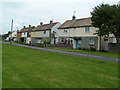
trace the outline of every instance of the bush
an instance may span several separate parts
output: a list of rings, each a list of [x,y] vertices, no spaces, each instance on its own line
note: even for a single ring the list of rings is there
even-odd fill
[[[86,50],[86,48],[83,48],[83,50]]]
[[[79,46],[79,50],[82,50],[81,46],[80,48]]]
[[[96,51],[96,48],[90,47],[90,51]]]
[[[42,43],[47,44],[51,44],[51,42],[49,41],[45,41]]]

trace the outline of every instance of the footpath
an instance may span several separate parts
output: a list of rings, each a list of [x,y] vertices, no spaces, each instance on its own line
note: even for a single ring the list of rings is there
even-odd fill
[[[25,45],[12,43],[11,45],[19,46],[22,47],[26,47],[27,48],[41,50],[46,51],[59,53],[64,54],[75,56],[83,57],[97,59],[98,60],[102,60],[107,61],[116,62],[120,63],[120,58],[118,59],[119,58],[114,58],[110,57],[100,56],[94,55],[84,54],[73,52],[65,51],[59,50],[55,50],[51,49],[43,48],[32,46]],[[11,43],[5,42],[0,41],[0,43],[9,44]]]

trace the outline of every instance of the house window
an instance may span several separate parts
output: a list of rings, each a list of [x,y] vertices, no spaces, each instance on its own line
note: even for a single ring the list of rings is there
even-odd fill
[[[44,34],[46,34],[46,31],[44,31]]]
[[[93,39],[89,39],[89,43],[90,45],[94,45],[95,43]]]
[[[67,33],[67,29],[64,29],[64,33]]]
[[[68,39],[68,44],[70,44],[70,39]]]
[[[90,32],[90,28],[89,27],[85,27],[85,32]]]
[[[80,38],[78,42],[79,45],[82,43],[81,38]]]
[[[73,44],[73,40],[71,40],[71,44]]]
[[[61,42],[64,42],[64,39],[62,38]]]
[[[54,34],[57,32],[53,31]]]

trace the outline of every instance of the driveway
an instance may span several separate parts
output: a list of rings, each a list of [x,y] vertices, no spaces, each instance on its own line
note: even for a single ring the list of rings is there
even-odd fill
[[[96,59],[99,60],[109,61],[116,62],[120,63],[120,59],[116,58],[109,57],[101,56],[94,55],[84,54],[73,52],[64,51],[60,50],[55,50],[51,49],[43,48],[32,46],[25,45],[12,43],[11,45],[13,45],[23,47],[34,49],[46,51],[59,53],[64,54],[75,56],[83,57]],[[0,43],[11,44],[7,42],[1,42],[0,40]]]

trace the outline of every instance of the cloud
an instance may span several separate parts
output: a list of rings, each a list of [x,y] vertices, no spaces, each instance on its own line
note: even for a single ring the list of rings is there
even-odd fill
[[[54,2],[82,2],[80,3],[85,2],[91,2],[95,3],[108,2],[112,3],[116,2],[116,3],[120,1],[118,0],[19,0],[21,1],[17,0],[0,0],[0,2],[42,2],[40,3],[47,2],[49,3]]]
[[[66,20],[67,20],[71,19],[73,14],[74,10],[76,10],[76,12],[75,14],[77,18],[88,17],[90,16],[90,13],[95,6],[98,5],[103,2],[111,4],[117,4],[118,2],[118,0],[0,0],[0,8],[2,8],[2,15],[0,15],[0,18],[2,18],[3,18],[3,23],[0,19],[0,23],[4,24],[2,29],[0,26],[0,30],[3,30],[5,32],[6,32],[10,29],[11,21],[13,18],[14,20],[14,29],[19,28],[17,29],[21,29],[23,26],[23,22],[25,26],[28,26],[29,24],[37,26],[41,20],[44,23],[49,23],[50,20],[53,19],[53,15],[54,17],[54,21],[58,21],[62,23]],[[0,32],[1,34],[1,31]]]
[[[21,28],[25,25],[26,21],[21,19],[16,19],[18,20],[14,20],[14,29],[16,29]]]

